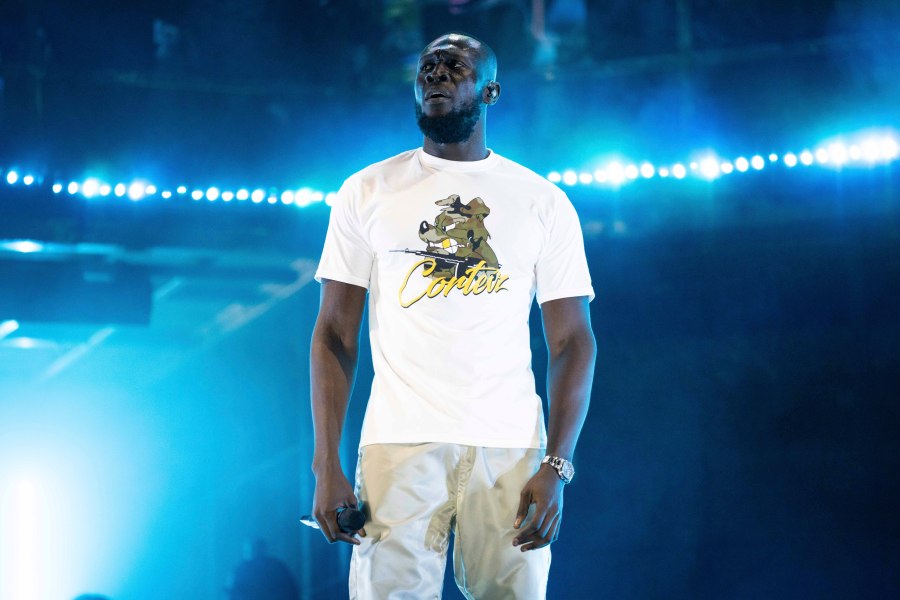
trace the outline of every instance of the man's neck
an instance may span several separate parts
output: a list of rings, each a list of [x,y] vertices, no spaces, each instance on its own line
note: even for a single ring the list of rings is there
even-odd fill
[[[470,138],[462,142],[442,144],[434,141],[427,137],[424,138],[423,149],[426,153],[446,160],[463,161],[476,161],[485,159],[488,155],[485,139],[484,131],[477,128]]]

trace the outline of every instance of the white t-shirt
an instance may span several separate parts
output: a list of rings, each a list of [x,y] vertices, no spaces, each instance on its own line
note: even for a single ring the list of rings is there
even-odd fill
[[[333,205],[324,248],[315,279],[335,280],[367,288],[374,376],[360,444],[440,442],[490,447],[542,448],[546,445],[543,415],[532,372],[528,318],[535,294],[539,303],[566,297],[593,296],[580,225],[572,204],[560,189],[524,167],[493,153],[481,161],[454,161],[437,158],[418,148],[379,162],[351,176],[342,186]]]

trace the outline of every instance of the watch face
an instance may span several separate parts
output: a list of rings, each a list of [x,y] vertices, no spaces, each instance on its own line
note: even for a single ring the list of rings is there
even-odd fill
[[[568,482],[573,478],[574,474],[574,467],[571,462],[565,461],[562,466],[561,472],[564,479]]]

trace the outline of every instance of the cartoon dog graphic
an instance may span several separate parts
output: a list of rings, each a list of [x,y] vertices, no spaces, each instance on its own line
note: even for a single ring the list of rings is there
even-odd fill
[[[433,224],[423,221],[419,225],[419,238],[426,243],[426,252],[447,256],[452,255],[459,259],[474,263],[483,260],[487,266],[496,268],[500,266],[496,255],[488,242],[490,235],[483,222],[490,213],[490,209],[479,196],[466,204],[462,203],[458,195],[453,194],[434,203],[441,207],[441,211],[436,217]],[[447,274],[442,270],[431,275],[438,278]]]

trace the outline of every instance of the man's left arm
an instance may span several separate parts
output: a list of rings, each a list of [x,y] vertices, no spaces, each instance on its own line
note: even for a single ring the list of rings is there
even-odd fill
[[[544,331],[549,353],[548,378],[549,409],[547,454],[572,460],[576,444],[588,410],[596,356],[596,344],[591,328],[588,299],[583,296],[548,301],[541,305]],[[543,464],[522,490],[515,526],[522,529],[512,543],[524,552],[546,546],[557,539],[561,523],[563,503],[563,483],[554,467]],[[531,504],[535,504],[535,512],[531,519],[524,522]]]

